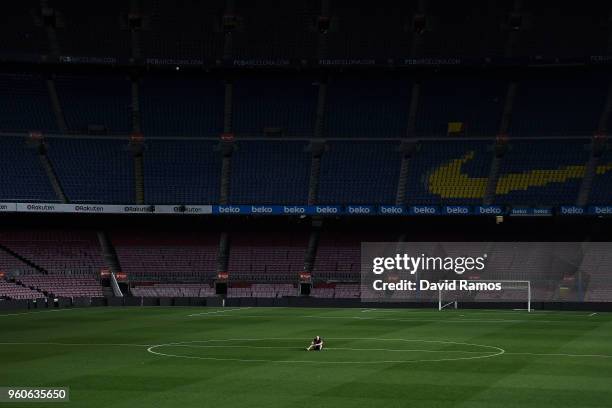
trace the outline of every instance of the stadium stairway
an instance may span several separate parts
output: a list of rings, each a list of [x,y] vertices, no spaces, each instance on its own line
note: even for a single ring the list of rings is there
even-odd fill
[[[4,252],[8,256],[12,257],[18,262],[20,262],[24,264],[38,272],[46,274],[49,272],[45,269],[31,260],[21,255],[14,251],[10,248],[5,245],[5,243],[0,243],[0,251]]]

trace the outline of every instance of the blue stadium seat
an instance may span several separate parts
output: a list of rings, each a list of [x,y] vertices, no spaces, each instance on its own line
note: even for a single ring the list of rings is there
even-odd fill
[[[311,137],[313,133],[317,100],[318,87],[309,80],[286,80],[282,79],[266,80],[252,80],[247,79],[234,82],[234,109],[233,113],[234,123],[234,132],[240,136],[262,136],[265,128],[281,128],[284,136],[292,136]]]
[[[518,85],[517,95],[514,104],[511,124],[509,133],[514,137],[529,136],[591,136],[597,127],[600,116],[603,110],[609,81],[597,75],[586,79],[582,78],[545,78],[521,81]]]
[[[47,176],[44,171],[37,153],[35,149],[26,147],[24,138],[4,136],[0,136],[0,200],[8,202],[21,201],[35,201],[54,202],[58,201]]]
[[[89,125],[95,125],[102,126],[110,132],[116,133],[120,132],[128,133],[132,130],[131,121],[131,98],[130,83],[128,79],[123,77],[69,76],[57,76],[56,81],[56,87],[61,104],[67,126],[71,130],[86,133]]]
[[[352,141],[350,142],[328,142],[328,148],[322,157],[318,203],[323,204],[394,204],[397,190],[401,159],[398,142],[386,142]]]
[[[66,195],[71,202],[86,203],[109,203],[124,204],[133,203],[135,198],[132,153],[128,150],[128,140],[110,139],[106,140],[98,139],[53,138],[46,141],[48,148],[47,153]]]
[[[223,130],[223,113],[224,93],[223,82],[215,80],[185,79],[172,79],[159,77],[143,79],[140,89],[140,100],[142,129],[145,136],[186,137],[196,136],[198,137],[213,136],[217,137]]]
[[[330,83],[328,87],[327,115],[325,131],[326,137],[365,137],[374,138],[381,137],[396,138],[403,137],[406,133],[411,90],[411,85],[410,81],[399,80],[338,79]]]
[[[147,140],[144,159],[145,179],[145,202],[152,204],[217,204],[219,199],[221,166],[221,152],[214,150],[218,143],[214,141],[164,140]]]
[[[464,126],[463,134],[470,136],[484,136],[491,137],[497,134],[501,120],[507,86],[505,82],[497,80],[477,79],[466,80],[460,79],[438,79],[422,82],[416,124],[416,134],[423,137],[438,136],[448,136],[448,122],[462,122]]]
[[[39,75],[21,74],[8,74],[0,73],[0,130],[5,131],[27,131],[31,130],[44,131],[57,131],[57,124],[51,106],[51,101],[44,80]]]
[[[240,141],[237,145],[237,149],[234,153],[232,161],[231,204],[307,204],[311,156],[310,152],[306,151],[307,142],[301,141],[291,142],[269,141]]]

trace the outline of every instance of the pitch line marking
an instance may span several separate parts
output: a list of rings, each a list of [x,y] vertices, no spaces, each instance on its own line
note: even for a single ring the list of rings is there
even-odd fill
[[[188,347],[188,342],[161,344],[146,344],[124,343],[72,343],[50,342],[0,342],[0,345],[13,346],[25,345],[26,346],[44,345],[57,346],[88,346],[101,347],[105,346],[114,347],[156,347],[166,345],[170,345],[179,346],[184,344],[184,347]],[[612,355],[600,354],[582,354],[560,353],[543,353],[521,352],[511,352],[505,351],[503,355],[520,355],[550,357],[603,358],[612,358]],[[409,351],[440,352],[483,353],[476,351],[455,351],[443,350],[439,351],[435,350],[414,350],[402,349],[398,351]],[[246,339],[216,339],[206,340],[207,342],[230,341],[248,340],[255,341],[262,339]],[[393,341],[426,341],[424,340],[412,340],[398,339],[376,338],[372,338],[368,340]],[[269,340],[305,340],[302,338],[297,338],[293,339],[285,338],[269,338]],[[393,349],[363,349],[366,350],[375,350],[394,351]],[[355,339],[353,338],[334,338],[338,340]],[[206,347],[204,346],[190,346],[193,347]],[[359,351],[362,349],[349,349]],[[495,346],[486,346],[490,348]]]
[[[415,349],[396,349],[374,348],[359,348],[337,347],[325,347],[325,350],[354,351],[372,351],[395,352],[413,352],[436,353],[458,353],[479,354],[483,354],[483,351],[459,350],[437,350]],[[171,343],[174,347],[197,348],[233,348],[256,349],[276,349],[297,350],[301,350],[301,347],[275,346],[260,346],[238,345],[197,345],[185,343]]]
[[[29,346],[34,345],[39,345],[62,346],[96,346],[94,347],[104,346],[131,347],[148,347],[152,344],[145,344],[123,343],[72,343],[50,342],[0,342],[0,345],[25,345]]]
[[[8,314],[0,314],[0,317],[5,316],[29,315],[43,313],[47,313],[58,312],[76,310],[78,309],[74,308],[65,308],[63,309],[47,310],[31,312],[10,313]]]
[[[251,309],[251,307],[241,307],[237,308],[228,309],[213,311],[197,313],[188,315],[188,317],[198,316],[203,315],[211,315],[236,311],[242,310]]]
[[[298,318],[323,319],[355,319],[362,320],[385,321],[412,322],[427,322],[450,323],[467,323],[471,322],[480,323],[567,323],[563,320],[527,320],[505,319],[468,319],[450,318],[430,319],[414,317],[416,318],[387,318],[356,316],[324,316],[308,315],[298,316],[269,314],[271,315],[239,315],[234,317],[243,318],[268,318],[272,317],[281,318],[289,318],[293,319]],[[226,317],[222,315],[209,313],[207,317]],[[196,316],[200,314],[188,315],[191,316]]]
[[[476,356],[447,358],[433,359],[403,360],[354,361],[326,361],[304,360],[287,360],[253,359],[226,358],[212,357],[188,356],[164,353],[155,350],[156,348],[165,347],[191,345],[198,342],[229,341],[258,341],[281,340],[299,340],[294,338],[263,338],[261,339],[225,339],[207,340],[183,342],[160,344],[148,347],[147,352],[160,356],[203,360],[220,361],[253,362],[286,363],[330,364],[384,364],[388,363],[392,364],[403,363],[430,362],[469,360],[480,359],[494,357],[504,354],[505,350],[499,347],[486,345],[448,341],[432,340],[384,339],[386,338],[334,338],[337,340],[356,340],[393,341],[414,342],[458,345],[487,348],[496,353]],[[479,353],[487,353],[485,351]]]
[[[519,352],[507,352],[504,354],[513,355],[522,355],[535,356],[539,356],[548,357],[546,356],[555,357],[583,357],[604,358],[612,358],[612,355],[594,354],[579,354],[557,353],[541,353]]]

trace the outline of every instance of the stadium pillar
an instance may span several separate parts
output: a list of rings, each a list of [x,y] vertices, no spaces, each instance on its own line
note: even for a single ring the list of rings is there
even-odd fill
[[[138,205],[143,205],[145,201],[144,180],[144,140],[142,134],[136,133],[132,135],[130,142],[130,149],[132,153],[134,170],[134,178],[135,200]]]
[[[311,166],[310,173],[309,182],[308,205],[313,205],[317,204],[318,198],[318,192],[320,176],[320,171],[322,156],[325,150],[326,146],[324,142],[311,142],[309,149],[311,153]]]
[[[47,78],[46,83],[50,98],[52,109],[55,115],[58,128],[59,128],[60,132],[65,133],[68,131],[63,112],[58,95],[56,89],[54,80],[51,78]]]
[[[398,184],[396,192],[396,196],[395,205],[401,205],[405,203],[406,197],[406,184],[408,179],[408,175],[410,160],[417,148],[417,144],[412,141],[408,142],[402,142],[399,148],[402,158],[399,171],[399,175]]]
[[[304,272],[311,273],[314,268],[314,264],[318,247],[320,236],[320,230],[322,223],[322,219],[313,219],[311,231],[307,248],[305,255],[304,266],[303,268]]]
[[[327,92],[327,81],[322,79],[319,83],[317,104],[316,111],[316,115],[314,133],[314,139],[321,139],[324,137],[325,125],[326,110]]]
[[[222,155],[220,189],[219,204],[224,205],[228,205],[230,200],[231,186],[231,178],[232,156],[234,148],[234,145],[233,141],[222,141],[220,144],[220,150]]]
[[[223,131],[225,134],[229,134],[233,132],[233,83],[229,80],[225,82],[224,97],[224,110],[223,127]]]
[[[504,103],[504,107],[499,127],[498,135],[494,149],[494,153],[490,168],[483,198],[483,205],[491,205],[495,198],[496,191],[499,175],[499,171],[507,143],[507,134],[509,129],[517,88],[517,83],[514,81],[509,83]]]
[[[217,271],[218,275],[222,273],[226,273],[228,270],[229,257],[230,247],[230,238],[228,232],[222,232],[220,236],[218,252],[217,257]]]
[[[140,115],[139,92],[139,84],[137,78],[133,77],[131,81],[131,105],[132,113],[131,111],[132,127],[132,131],[135,133],[141,133]]]

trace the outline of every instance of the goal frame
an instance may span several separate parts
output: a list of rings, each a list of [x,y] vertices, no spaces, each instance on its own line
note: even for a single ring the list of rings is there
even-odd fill
[[[531,293],[531,281],[525,280],[471,280],[471,282],[496,283],[502,283],[502,285],[505,283],[522,283],[526,284],[527,296],[526,302],[527,304],[527,311],[528,313],[532,311],[531,302],[532,304]],[[443,290],[441,286],[438,286],[438,310],[441,311],[451,305],[454,309],[458,309],[459,300],[454,300],[443,303],[442,294]]]

